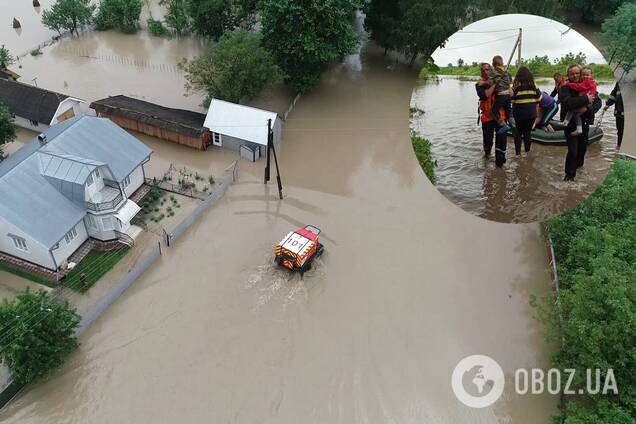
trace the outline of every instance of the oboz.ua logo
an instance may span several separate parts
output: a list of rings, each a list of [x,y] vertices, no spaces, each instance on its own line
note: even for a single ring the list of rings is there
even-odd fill
[[[504,372],[497,362],[488,356],[482,355],[472,355],[461,360],[454,369],[452,376],[452,388],[457,398],[466,405],[473,408],[482,408],[490,406],[498,400],[503,393],[505,382]]]

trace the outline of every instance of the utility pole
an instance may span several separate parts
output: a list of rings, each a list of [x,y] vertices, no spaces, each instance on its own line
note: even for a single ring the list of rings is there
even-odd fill
[[[265,183],[266,185],[270,178],[270,150],[273,155],[276,168],[277,176],[277,181],[279,197],[282,201],[283,198],[281,177],[274,144],[274,134],[271,125],[273,120],[269,119],[268,122],[267,152],[267,161],[265,171]]]
[[[522,28],[519,28],[518,45],[518,67],[522,65],[522,58],[521,54],[522,50]]]

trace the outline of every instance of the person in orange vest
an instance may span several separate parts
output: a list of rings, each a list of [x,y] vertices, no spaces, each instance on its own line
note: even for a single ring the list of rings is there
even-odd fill
[[[488,157],[491,155],[494,139],[495,155],[495,162],[497,167],[502,167],[506,160],[507,134],[497,134],[498,120],[493,116],[492,111],[496,93],[495,91],[496,87],[489,82],[489,75],[492,71],[492,66],[488,63],[482,63],[480,67],[481,75],[479,80],[476,84],[476,90],[479,101],[479,113],[482,126],[484,157]],[[505,110],[499,109],[499,119],[505,119]]]

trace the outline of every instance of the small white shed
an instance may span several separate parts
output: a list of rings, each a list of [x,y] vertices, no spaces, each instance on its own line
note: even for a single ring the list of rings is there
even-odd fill
[[[274,143],[277,148],[280,144],[282,129],[282,120],[278,113],[215,99],[211,103],[203,126],[210,131],[210,143],[214,146],[221,147],[243,153],[247,148],[253,152],[259,152],[253,155],[254,160],[264,156],[267,150],[267,130],[268,120],[272,120],[272,127],[274,134]]]

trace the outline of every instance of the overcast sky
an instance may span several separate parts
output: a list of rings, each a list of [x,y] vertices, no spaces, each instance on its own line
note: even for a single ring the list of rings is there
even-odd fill
[[[438,66],[445,66],[449,63],[456,65],[458,59],[462,58],[466,63],[479,62],[491,62],[493,56],[499,54],[507,62],[518,34],[518,28],[523,28],[522,47],[522,58],[529,58],[547,55],[552,59],[558,58],[568,53],[584,52],[589,63],[606,63],[602,55],[594,45],[583,36],[565,25],[556,21],[542,17],[522,14],[507,14],[484,19],[467,26],[450,37],[444,48],[438,48],[432,56]]]

